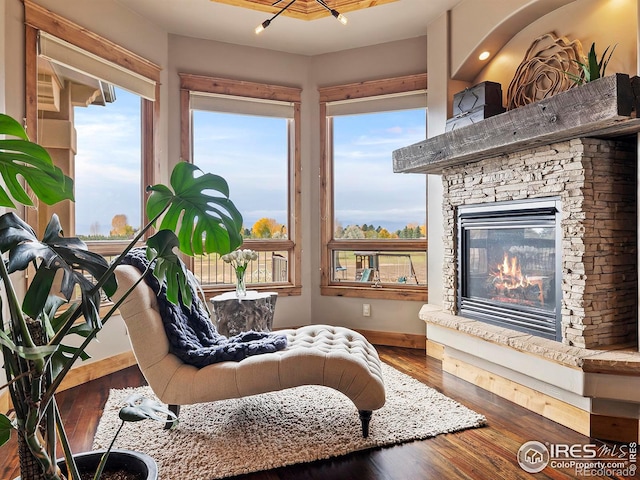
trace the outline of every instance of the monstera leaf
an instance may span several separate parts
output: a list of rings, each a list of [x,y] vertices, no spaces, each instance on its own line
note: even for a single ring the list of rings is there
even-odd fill
[[[179,246],[179,240],[173,232],[168,230],[161,230],[147,240],[147,259],[156,261],[153,271],[154,275],[161,284],[165,283],[167,291],[166,295],[168,300],[178,306],[180,299],[186,307],[190,308],[192,301],[191,289],[189,288],[188,281],[189,275],[188,270],[184,264],[172,249]]]
[[[60,168],[55,167],[48,152],[40,146],[29,141],[27,134],[18,122],[5,114],[0,114],[0,134],[19,138],[0,140],[0,173],[6,187],[0,187],[0,206],[16,208],[14,200],[22,204],[32,206],[33,202],[21,184],[20,178],[23,178],[39,199],[50,206],[65,199],[73,200],[73,181],[63,173]]]
[[[188,255],[215,253],[225,254],[235,249],[243,243],[240,233],[242,222],[242,216],[229,198],[229,191],[227,183],[222,177],[210,173],[206,173],[196,176],[201,170],[194,165],[186,162],[179,162],[173,170],[170,181],[173,192],[166,185],[156,185],[147,188],[151,193],[147,201],[146,210],[148,218],[153,219],[165,212],[159,228],[177,232],[180,250]]]
[[[9,273],[24,270],[32,263],[37,266],[35,275],[24,298],[23,311],[33,318],[37,318],[44,309],[58,270],[63,270],[60,292],[67,301],[71,299],[75,288],[79,286],[82,298],[81,304],[86,321],[93,326],[100,326],[99,309],[101,300],[99,290],[94,288],[94,283],[85,275],[89,274],[95,278],[101,278],[108,269],[109,265],[101,255],[87,250],[86,244],[77,238],[67,238],[60,235],[62,231],[58,217],[54,214],[47,226],[43,239],[39,241],[31,227],[11,212],[0,216],[0,251],[9,253],[9,260],[7,266]],[[105,292],[109,295],[114,294],[116,287],[115,277],[111,277],[104,285]]]

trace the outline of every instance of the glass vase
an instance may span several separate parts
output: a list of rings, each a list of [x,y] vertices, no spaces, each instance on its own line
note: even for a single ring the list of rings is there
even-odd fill
[[[246,288],[245,277],[245,271],[236,270],[236,298],[242,298],[246,297],[247,292]]]

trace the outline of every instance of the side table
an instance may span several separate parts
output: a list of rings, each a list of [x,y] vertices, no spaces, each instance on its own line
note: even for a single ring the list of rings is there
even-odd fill
[[[213,309],[214,321],[219,333],[228,337],[251,330],[258,331],[271,331],[277,297],[277,292],[260,292],[249,289],[245,298],[237,298],[235,291],[221,294],[210,299]]]

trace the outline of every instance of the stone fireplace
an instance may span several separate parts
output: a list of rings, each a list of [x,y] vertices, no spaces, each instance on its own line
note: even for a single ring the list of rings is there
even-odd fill
[[[584,348],[597,348],[610,345],[636,343],[637,320],[636,303],[636,163],[635,142],[580,138],[444,169],[442,175],[444,187],[443,206],[445,225],[444,311],[501,325]]]
[[[395,151],[393,157],[395,172],[438,174],[442,179],[443,245],[442,298],[432,299],[419,312],[426,325],[427,354],[442,361],[442,371],[455,375],[588,436],[625,442],[640,440],[640,354],[638,350],[638,259],[637,164],[640,100],[640,80],[617,74]]]

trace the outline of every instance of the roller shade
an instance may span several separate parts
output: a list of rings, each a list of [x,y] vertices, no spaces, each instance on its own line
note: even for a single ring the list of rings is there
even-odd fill
[[[268,100],[220,94],[214,94],[198,92],[192,92],[190,95],[190,101],[191,109],[208,111],[272,117],[293,119],[294,115],[294,104],[290,102]]]
[[[91,53],[45,32],[39,31],[39,55],[55,63],[95,78],[101,81],[115,85],[149,100],[155,100],[156,85],[154,81]]]
[[[328,102],[326,106],[326,112],[327,116],[334,116],[360,114],[399,110],[415,109],[420,108],[427,108],[427,90],[421,90],[397,94],[381,95],[373,97],[367,97],[359,99],[351,99],[332,102]]]

